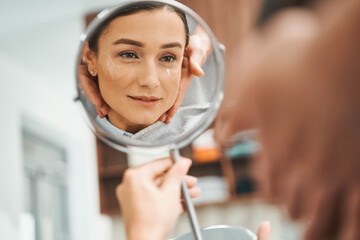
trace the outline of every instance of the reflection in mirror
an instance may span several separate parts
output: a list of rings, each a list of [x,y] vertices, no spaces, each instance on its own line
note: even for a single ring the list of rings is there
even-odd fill
[[[80,55],[82,64],[78,69],[78,80],[81,86],[79,97],[86,109],[91,122],[97,134],[127,146],[139,144],[158,145],[172,143],[176,138],[189,136],[199,127],[209,114],[215,115],[209,111],[213,100],[219,100],[216,94],[222,90],[221,78],[223,73],[219,67],[218,60],[214,55],[211,37],[197,21],[182,10],[174,6],[159,2],[140,2],[115,9],[104,17],[99,16],[89,28]]]
[[[115,16],[105,21],[91,37],[85,45],[84,56],[90,74],[98,79],[98,83],[101,95],[109,107],[109,111],[106,120],[129,136],[153,124],[174,104],[179,88],[181,73],[181,69],[185,48],[188,42],[188,27],[184,13],[166,6],[160,3],[140,3],[135,7],[121,11]]]

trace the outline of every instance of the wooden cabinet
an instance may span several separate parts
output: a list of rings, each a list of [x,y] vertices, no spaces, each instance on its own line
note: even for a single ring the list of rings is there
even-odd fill
[[[100,205],[101,213],[109,215],[116,215],[120,214],[120,209],[115,194],[116,186],[121,183],[124,172],[128,168],[127,155],[112,148],[105,144],[101,140],[97,139],[98,163],[99,186],[100,194]],[[229,197],[226,201],[211,203],[212,204],[226,204],[230,202],[251,198],[252,192],[238,193],[236,188],[239,188],[239,181],[243,178],[249,176],[248,166],[249,158],[245,157],[234,159],[225,156],[221,156],[218,160],[210,162],[201,163],[194,161],[192,166],[190,169],[189,174],[197,177],[212,176],[220,176],[225,179],[229,187]],[[190,145],[180,150],[181,155],[192,159],[192,147]],[[210,204],[202,204],[197,206],[198,207],[206,206]]]
[[[100,207],[101,213],[110,215],[115,214],[120,214],[119,207],[115,194],[115,190],[118,184],[121,183],[123,174],[128,167],[127,160],[127,155],[124,153],[116,150],[104,143],[98,138],[96,140],[97,147],[98,169],[99,188],[100,198]]]

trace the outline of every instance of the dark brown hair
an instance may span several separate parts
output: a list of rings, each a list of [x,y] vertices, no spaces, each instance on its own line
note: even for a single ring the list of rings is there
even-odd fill
[[[104,22],[102,22],[95,32],[92,33],[88,40],[89,47],[93,52],[97,52],[98,48],[98,42],[99,38],[103,32],[110,23],[113,20],[118,17],[131,15],[143,11],[152,11],[157,9],[166,8],[174,12],[180,17],[184,24],[185,36],[185,48],[188,44],[189,38],[189,29],[185,13],[180,9],[175,7],[168,4],[157,2],[136,2],[138,3],[129,4],[124,8],[120,8],[109,16],[107,18]]]

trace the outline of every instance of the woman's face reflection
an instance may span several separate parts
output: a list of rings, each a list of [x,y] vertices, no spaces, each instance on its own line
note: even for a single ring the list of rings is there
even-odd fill
[[[101,95],[110,108],[108,116],[111,123],[121,129],[131,132],[136,132],[153,123],[172,106],[177,96],[181,74],[181,69],[186,39],[184,23],[175,11],[164,8],[148,11],[141,11],[131,15],[118,17],[111,21],[100,36],[98,42],[98,49],[96,53],[90,51],[89,58],[98,77]]]

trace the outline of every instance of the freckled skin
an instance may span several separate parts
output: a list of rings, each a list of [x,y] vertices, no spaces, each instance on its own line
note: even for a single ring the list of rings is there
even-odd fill
[[[121,129],[134,133],[156,122],[162,114],[166,112],[174,103],[177,96],[181,74],[181,69],[185,45],[185,35],[184,24],[181,19],[175,12],[164,9],[158,9],[150,11],[142,11],[131,15],[118,17],[109,24],[100,37],[98,43],[98,52],[94,54],[92,61],[98,74],[100,92],[103,98],[110,108],[108,116],[110,122]],[[130,96],[151,96],[161,99],[153,106],[144,106],[135,101]],[[120,39],[129,39],[142,43],[141,47],[129,44],[113,44]],[[179,43],[180,47],[163,48],[164,44],[175,43]]]

